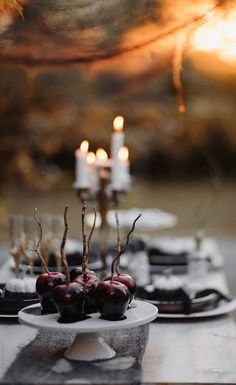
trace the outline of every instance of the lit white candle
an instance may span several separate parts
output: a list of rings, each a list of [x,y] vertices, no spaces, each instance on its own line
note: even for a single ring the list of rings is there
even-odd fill
[[[88,188],[90,187],[89,178],[89,174],[86,159],[89,146],[88,140],[84,140],[81,144],[79,150],[78,148],[75,152],[76,160],[76,174],[75,187],[80,188]]]
[[[108,159],[108,156],[106,151],[102,148],[98,148],[96,152],[96,157],[95,166],[100,167],[104,167],[106,168],[111,167],[111,163],[112,163],[111,159]]]
[[[124,142],[125,138],[123,128],[124,124],[124,120],[123,116],[118,116],[114,119],[113,123],[113,127],[114,131],[112,134],[111,141],[111,157],[113,160],[117,160],[118,158],[118,153],[121,147],[124,146]]]
[[[86,159],[87,160],[87,164],[90,166],[92,166],[94,164],[96,157],[95,153],[93,152],[88,152]]]
[[[123,190],[127,190],[129,188],[130,184],[130,168],[129,155],[129,151],[127,147],[126,146],[122,146],[119,151],[118,156],[121,166],[121,170],[122,180]]]
[[[118,157],[117,161],[113,164],[112,173],[112,189],[115,191],[124,191],[128,189],[130,184],[129,163],[128,156],[129,158],[129,152],[127,147],[126,146],[122,146],[119,151],[118,153]]]
[[[124,120],[123,116],[116,116],[113,122],[113,126],[114,132],[112,133],[111,142],[111,156],[113,164],[112,165],[111,179],[112,189],[115,190],[122,190],[122,185],[120,171],[121,173],[121,164],[119,159],[118,156],[120,148],[123,147],[125,138],[123,128],[124,124]]]
[[[89,176],[89,180],[92,189],[96,189],[98,178],[95,166],[96,156],[94,152],[88,152],[86,158],[87,165]]]

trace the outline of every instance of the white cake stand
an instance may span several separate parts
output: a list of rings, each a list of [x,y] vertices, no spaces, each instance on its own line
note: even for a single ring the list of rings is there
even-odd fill
[[[125,314],[126,318],[125,320],[112,321],[101,319],[99,313],[92,314],[90,318],[80,321],[66,324],[57,322],[59,315],[55,314],[41,315],[41,309],[39,304],[29,306],[23,309],[18,313],[19,321],[22,323],[31,327],[65,333],[74,333],[76,336],[72,344],[63,355],[69,360],[89,361],[106,360],[114,357],[116,353],[99,334],[99,332],[125,329],[142,325],[150,322],[156,318],[158,314],[158,310],[157,307],[149,303],[143,301],[135,300],[133,302],[134,306],[127,310]]]

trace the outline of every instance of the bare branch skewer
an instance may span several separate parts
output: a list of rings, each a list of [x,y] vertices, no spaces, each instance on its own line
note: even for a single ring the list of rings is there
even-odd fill
[[[34,217],[36,222],[37,222],[39,229],[39,238],[35,248],[33,251],[37,254],[40,259],[43,266],[43,267],[48,274],[50,274],[50,273],[46,264],[46,263],[39,250],[40,249],[40,245],[42,240],[43,233],[42,232],[42,225],[37,215],[37,208],[35,208],[34,213]]]
[[[64,211],[64,225],[65,227],[62,241],[60,250],[61,252],[61,259],[64,266],[65,273],[66,279],[66,284],[69,285],[70,281],[70,277],[68,265],[65,253],[65,247],[68,231],[69,230],[67,218],[67,214],[69,206],[67,205],[66,204]]]
[[[91,247],[90,242],[95,228],[96,224],[97,213],[95,207],[93,207],[94,214],[94,218],[92,228],[89,235],[87,243],[87,247],[88,249],[86,263],[87,264],[86,268],[88,268],[88,261],[91,254]]]
[[[118,213],[116,209],[115,216],[116,221],[117,237],[117,251],[119,254],[122,248],[121,246],[120,235],[120,226],[119,222]],[[118,276],[119,275],[120,275],[119,265],[120,263],[120,256],[117,260],[115,268],[115,270]]]
[[[135,228],[136,223],[141,216],[143,214],[139,214],[135,219],[133,223],[132,227],[129,232],[128,232],[125,246],[119,251],[117,255],[114,259],[111,266],[111,283],[113,280],[114,273],[115,271],[115,267],[117,268],[116,262],[120,260],[120,256],[125,252],[128,246],[131,234],[132,234]]]
[[[83,244],[82,261],[81,266],[82,264],[82,272],[83,276],[86,276],[87,274],[87,239],[85,225],[85,214],[87,206],[87,202],[83,201],[82,204],[82,219],[81,217],[82,223],[82,232]]]

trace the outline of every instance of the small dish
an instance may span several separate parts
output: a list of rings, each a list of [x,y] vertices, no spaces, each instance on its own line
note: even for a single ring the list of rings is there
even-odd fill
[[[27,299],[19,301],[17,299],[16,301],[3,299],[4,298],[0,298],[0,318],[17,318],[18,314],[18,312],[22,309],[27,306],[33,305],[39,303],[39,302],[38,298],[34,299]]]
[[[23,308],[30,305],[36,304],[40,301],[39,300],[38,298],[23,299],[15,298],[17,299],[10,298],[0,297],[0,318],[17,318],[18,316],[18,312]],[[4,290],[5,284],[1,283],[0,284],[0,288],[1,292]]]
[[[205,311],[197,312],[187,315],[180,313],[159,313],[159,318],[168,319],[191,319],[210,318],[225,315],[236,310],[236,299],[232,299],[232,300],[228,302],[222,301],[219,302],[217,307],[213,309]]]
[[[118,214],[119,216],[119,223],[122,228],[131,228],[134,220],[141,212],[142,216],[136,224],[136,230],[147,231],[157,229],[166,229],[171,228],[176,226],[178,222],[177,216],[166,212],[156,208],[147,208],[149,209],[141,208],[133,208],[125,210],[119,210]],[[115,210],[110,210],[107,214],[107,218],[108,224],[112,227],[116,228]],[[93,223],[93,214],[87,214],[86,217],[86,223],[91,227]],[[101,223],[101,218],[98,212],[96,226],[99,227]]]
[[[228,295],[223,294],[217,290],[211,288],[202,290],[195,293],[194,296],[189,294],[187,291],[181,288],[171,291],[163,293],[164,291],[156,288],[152,285],[148,285],[143,287],[138,287],[137,289],[136,298],[144,300],[158,307],[160,314],[180,314],[184,315],[189,314],[200,313],[213,310],[217,308],[219,304],[224,302],[227,303],[232,302],[232,297]]]

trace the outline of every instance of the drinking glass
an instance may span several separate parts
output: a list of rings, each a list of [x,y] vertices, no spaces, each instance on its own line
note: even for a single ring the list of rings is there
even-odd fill
[[[24,224],[25,244],[25,260],[26,264],[30,267],[31,274],[34,266],[34,262],[37,258],[35,250],[39,237],[39,231],[38,226],[33,216],[25,216],[24,219]]]
[[[16,276],[19,277],[20,269],[20,264],[21,260],[24,255],[25,251],[25,243],[24,222],[24,216],[19,214],[12,214],[9,218],[9,252],[10,254],[13,258],[15,262],[15,266]]]

